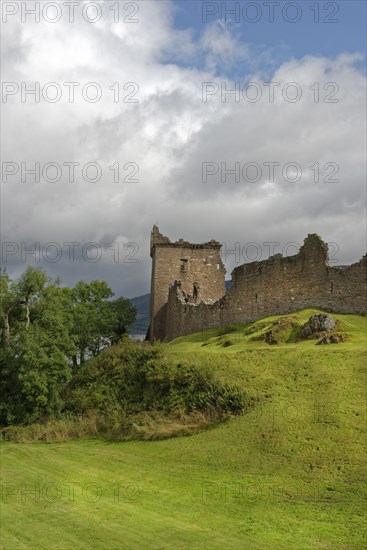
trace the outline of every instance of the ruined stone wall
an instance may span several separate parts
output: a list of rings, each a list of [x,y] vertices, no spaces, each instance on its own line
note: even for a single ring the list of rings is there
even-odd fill
[[[367,314],[366,297],[367,291],[366,284],[367,258],[365,255],[359,262],[343,268],[328,268],[328,275],[329,293],[325,300],[325,308],[329,308],[342,313],[356,313]]]
[[[180,285],[176,283],[170,286],[167,306],[167,317],[165,338],[169,341],[181,336],[201,331],[203,329],[219,327],[225,324],[223,313],[224,313],[224,305],[226,301],[225,297],[213,303],[202,302],[197,305],[186,302],[186,296],[181,290]]]
[[[220,243],[213,241],[201,244],[193,244],[180,240],[173,243],[166,237],[161,234],[156,226],[152,230],[151,247],[151,254],[153,262],[152,269],[151,296],[151,312],[150,335],[151,342],[157,339],[164,339],[167,335],[167,319],[166,315],[169,287],[177,280],[181,281],[181,293],[185,296],[189,296],[192,303],[199,304],[204,299],[214,302],[225,295],[225,275],[226,271],[220,256]],[[168,325],[172,321],[168,319]]]
[[[186,303],[180,285],[171,285],[166,312],[166,336],[169,340],[208,328],[228,325],[234,323],[245,323],[274,314],[284,314],[308,307],[317,307],[341,313],[367,314],[366,295],[367,291],[366,282],[367,258],[362,258],[358,263],[345,267],[330,267],[327,263],[327,245],[316,235],[309,235],[297,255],[284,258],[280,253],[264,261],[245,264],[233,270],[231,291],[222,299],[213,304],[200,304]]]

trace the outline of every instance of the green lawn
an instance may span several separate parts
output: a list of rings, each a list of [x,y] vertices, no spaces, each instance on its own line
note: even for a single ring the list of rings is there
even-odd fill
[[[251,413],[190,437],[146,442],[114,442],[91,440],[56,443],[1,444],[2,496],[1,520],[3,549],[165,549],[310,549],[351,550],[367,548],[365,515],[366,421],[365,317],[345,315],[337,317],[348,336],[347,342],[335,345],[317,346],[314,341],[269,345],[253,338],[265,330],[271,319],[222,335],[220,330],[182,338],[166,346],[166,351],[175,361],[209,365],[223,381],[239,384],[260,401]],[[308,310],[295,315],[300,322],[306,321],[312,312]],[[223,342],[229,339],[233,344],[223,348]]]

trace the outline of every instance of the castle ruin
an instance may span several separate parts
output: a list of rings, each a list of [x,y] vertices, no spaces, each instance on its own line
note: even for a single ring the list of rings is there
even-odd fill
[[[277,254],[266,260],[243,264],[232,271],[231,290],[226,294],[225,281],[226,270],[220,256],[221,244],[214,240],[200,244],[193,244],[181,239],[175,243],[160,233],[158,227],[154,226],[151,235],[152,276],[151,281],[151,307],[149,337],[151,341],[176,338],[210,328],[225,326],[236,323],[243,324],[271,315],[291,313],[300,309],[315,307],[338,313],[367,314],[366,289],[367,256],[349,266],[328,266],[328,246],[315,234],[308,235],[297,255],[287,257]]]

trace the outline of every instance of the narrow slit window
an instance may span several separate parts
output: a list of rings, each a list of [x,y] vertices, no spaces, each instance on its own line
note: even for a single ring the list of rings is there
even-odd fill
[[[197,301],[199,293],[199,289],[198,284],[195,284],[194,282],[193,289],[193,298],[195,302]]]

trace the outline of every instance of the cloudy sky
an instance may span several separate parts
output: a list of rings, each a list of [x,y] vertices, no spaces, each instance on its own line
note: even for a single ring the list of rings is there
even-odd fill
[[[36,2],[2,2],[2,100],[3,136],[2,155],[2,264],[15,277],[28,265],[40,266],[70,286],[79,280],[106,279],[116,294],[131,297],[149,292],[150,276],[149,237],[155,221],[166,236],[200,242],[214,238],[221,241],[229,278],[231,269],[241,262],[267,258],[270,253],[294,254],[308,233],[318,233],[329,243],[333,264],[353,263],[365,253],[366,80],[364,27],[366,3],[357,1],[325,2],[295,2],[215,2],[150,0],[131,2],[40,2],[41,12],[32,15]]]

